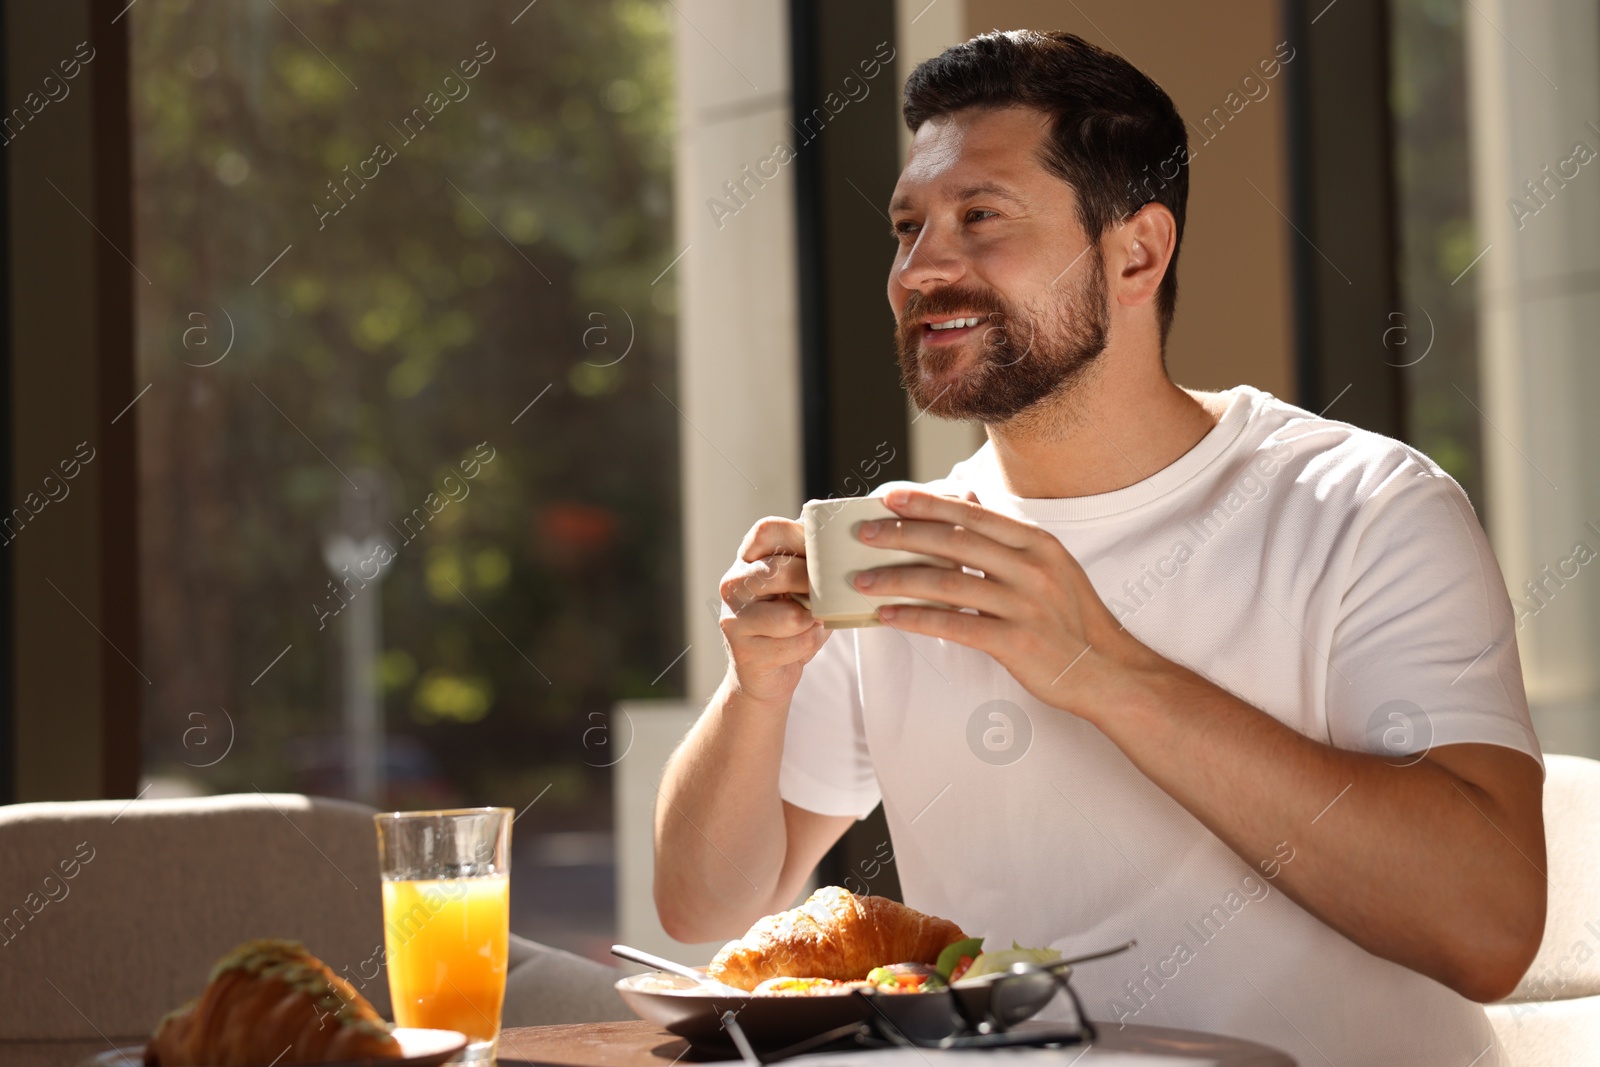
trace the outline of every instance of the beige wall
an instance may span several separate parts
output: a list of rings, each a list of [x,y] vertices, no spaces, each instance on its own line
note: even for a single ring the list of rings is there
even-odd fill
[[[1242,107],[1210,142],[1195,130],[1201,119],[1237,90],[1246,74],[1260,75],[1257,63],[1270,58],[1283,38],[1277,0],[1233,0],[1222,13],[1214,6],[1159,0],[1134,5],[1107,0],[966,0],[966,31],[969,36],[993,29],[1067,30],[1126,57],[1166,89],[1190,125],[1191,185],[1185,235],[1179,264],[1180,298],[1168,349],[1169,371],[1181,385],[1216,389],[1246,382],[1290,400],[1294,399],[1289,241],[1295,235],[1278,211],[1288,212],[1285,73],[1265,82],[1267,95]]]

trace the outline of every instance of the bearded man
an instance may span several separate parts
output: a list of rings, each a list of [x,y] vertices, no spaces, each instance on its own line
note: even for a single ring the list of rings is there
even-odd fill
[[[898,519],[862,524],[863,542],[936,556],[959,566],[899,566],[860,573],[858,589],[950,605],[882,607],[882,627],[829,632],[789,595],[808,590],[802,527],[779,517],[755,524],[722,583],[728,676],[666,769],[656,820],[656,903],[667,932],[686,941],[738,935],[757,917],[786,907],[849,824],[883,803],[905,901],[999,945],[1052,946],[1071,956],[1137,938],[1134,951],[1082,965],[1072,977],[1092,1019],[1226,1032],[1289,1050],[1302,1062],[1495,1064],[1501,1054],[1481,1005],[1509,994],[1538,951],[1545,916],[1542,761],[1523,691],[1511,607],[1496,561],[1460,487],[1417,450],[1242,386],[1214,394],[1180,388],[1165,373],[1164,345],[1175,311],[1188,173],[1185,126],[1165,92],[1126,61],[1068,34],[1021,31],[980,35],[919,66],[907,81],[904,116],[915,137],[889,208],[897,246],[887,283],[906,389],[933,416],[982,420],[988,443],[938,482],[879,490]]]

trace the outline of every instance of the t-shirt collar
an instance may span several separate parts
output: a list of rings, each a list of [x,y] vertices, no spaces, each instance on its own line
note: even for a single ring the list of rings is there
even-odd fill
[[[1232,448],[1249,422],[1253,412],[1267,394],[1246,385],[1223,391],[1231,399],[1221,419],[1195,446],[1172,463],[1135,484],[1108,493],[1079,497],[1055,498],[1026,498],[1015,496],[1004,488],[991,441],[985,443],[979,451],[954,469],[951,478],[976,491],[984,507],[1041,525],[1103,519],[1120,516],[1154,503],[1188,485]]]

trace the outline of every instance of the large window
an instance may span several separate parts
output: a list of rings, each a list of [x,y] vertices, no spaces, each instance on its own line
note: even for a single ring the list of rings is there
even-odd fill
[[[290,790],[356,798],[387,808],[497,803],[520,809],[518,861],[560,868],[562,878],[521,878],[514,930],[591,953],[610,936],[609,769],[627,738],[612,738],[608,713],[618,698],[681,695],[682,624],[673,330],[670,7],[659,1],[352,4],[294,0],[146,0],[130,8],[137,248],[140,498],[145,692],[144,769],[152,793]]]

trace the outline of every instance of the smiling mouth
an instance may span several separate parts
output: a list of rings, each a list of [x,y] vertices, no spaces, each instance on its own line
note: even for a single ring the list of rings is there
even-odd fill
[[[947,318],[934,321],[925,321],[922,326],[922,333],[924,340],[933,343],[951,342],[968,336],[987,321],[985,316],[970,315]]]
[[[954,318],[937,322],[926,322],[926,328],[932,331],[940,331],[974,327],[983,320],[978,316],[969,316],[971,317]]]

